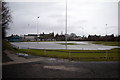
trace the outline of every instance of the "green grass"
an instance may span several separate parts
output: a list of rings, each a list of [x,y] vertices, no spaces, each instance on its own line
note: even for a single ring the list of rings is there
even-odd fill
[[[67,43],[67,45],[78,45],[80,44],[72,43]],[[66,43],[58,43],[56,44],[66,45]]]
[[[103,41],[96,41],[91,43],[96,44],[111,46],[120,46],[120,42],[113,42],[105,41],[107,42]]]
[[[30,54],[34,55],[43,56],[49,57],[60,58],[69,59],[83,61],[119,61],[120,56],[118,52],[119,50],[120,49],[115,49],[109,50],[105,51],[107,50],[43,50],[31,49],[27,50],[29,49],[20,49],[19,52]],[[82,52],[80,53],[71,53],[73,52]],[[107,58],[108,58],[110,59],[106,59],[106,52],[107,54]],[[92,53],[87,53],[87,52],[91,52]],[[102,53],[99,53],[100,52]]]
[[[15,50],[11,45],[9,42],[10,41],[4,40],[3,39],[3,44],[4,44],[6,49],[13,51],[15,51]]]

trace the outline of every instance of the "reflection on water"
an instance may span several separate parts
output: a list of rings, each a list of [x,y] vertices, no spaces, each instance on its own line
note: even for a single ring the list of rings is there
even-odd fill
[[[20,48],[21,49],[29,49],[27,48],[34,49],[66,49],[65,46],[66,45],[57,44],[60,43],[66,43],[62,41],[60,42],[11,42],[11,44],[15,46]],[[89,42],[85,42],[87,41],[83,42],[85,41],[80,42],[70,41],[67,43],[75,43],[80,45],[70,45],[66,46],[69,48],[67,49],[78,50],[108,50],[114,48],[120,48],[119,46],[109,46],[101,45],[93,44]]]

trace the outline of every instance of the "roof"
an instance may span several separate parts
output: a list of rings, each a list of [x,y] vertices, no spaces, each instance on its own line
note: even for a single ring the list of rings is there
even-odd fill
[[[37,34],[27,34],[29,35],[24,35],[27,36],[37,36]]]

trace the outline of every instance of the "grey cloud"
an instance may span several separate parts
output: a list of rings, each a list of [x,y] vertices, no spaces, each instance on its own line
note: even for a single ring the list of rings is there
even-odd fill
[[[56,33],[66,32],[65,31],[65,3],[61,2],[62,3],[56,2],[37,2],[39,3],[33,2],[10,2],[9,5],[12,12],[13,21],[14,22],[10,24],[10,29],[8,32],[8,34],[23,34],[32,33],[36,33],[37,25],[37,19],[38,15],[40,17],[38,20],[39,32],[44,32],[46,33],[54,31]],[[103,24],[109,24],[110,29],[107,30],[110,30],[114,28],[113,32],[111,30],[111,33],[117,33],[116,32],[115,30],[117,26],[117,19],[116,21],[117,13],[117,3],[106,3],[97,3],[94,5],[93,5],[94,3],[87,3],[85,2],[77,3],[73,1],[74,2],[68,2],[68,13],[67,17],[68,21],[68,33],[74,32],[75,33],[78,35],[80,35],[84,32],[84,35],[91,34],[95,33],[104,34],[105,30],[105,25]],[[94,30],[94,28],[95,27],[98,29]],[[90,7],[90,11],[89,9],[86,9]],[[30,26],[27,25],[30,24]],[[94,10],[93,8],[94,6]],[[82,30],[83,32],[81,32]],[[92,11],[94,12],[91,12]],[[110,34],[110,31],[109,32]]]

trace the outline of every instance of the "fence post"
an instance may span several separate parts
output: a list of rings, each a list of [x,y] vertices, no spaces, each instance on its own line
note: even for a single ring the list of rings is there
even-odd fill
[[[28,48],[28,55],[29,53],[29,46]]]
[[[108,56],[108,54],[107,49],[106,51],[106,60]]]
[[[71,52],[69,50],[69,59],[71,59],[71,55],[70,54]]]
[[[44,52],[46,56],[46,51],[44,47]]]

